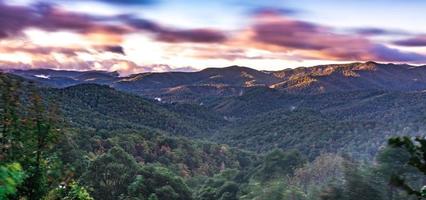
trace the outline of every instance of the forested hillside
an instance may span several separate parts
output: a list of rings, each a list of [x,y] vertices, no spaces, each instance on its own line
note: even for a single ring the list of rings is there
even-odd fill
[[[91,84],[84,84],[62,89],[44,89],[43,94],[52,101],[57,103],[61,108],[62,113],[73,126],[90,128],[101,131],[104,130],[126,129],[153,128],[179,135],[194,136],[205,133],[222,125],[225,121],[217,114],[213,113],[202,107],[196,106],[175,104],[168,105],[164,105],[153,100],[146,99],[133,95],[120,92],[106,86]]]
[[[165,103],[121,92],[104,85],[84,84],[61,89],[38,87],[37,83],[7,74],[1,74],[1,160],[0,177],[7,177],[8,183],[1,182],[0,199],[109,199],[232,200],[282,200],[286,199],[307,200],[371,200],[394,200],[417,199],[391,183],[395,175],[403,177],[405,182],[414,188],[421,188],[423,179],[415,167],[408,165],[410,151],[386,145],[387,138],[399,134],[420,134],[424,129],[423,92],[353,91],[344,93],[298,94],[262,87],[249,89],[246,93],[232,97],[219,97],[206,101],[204,105],[195,104]]]
[[[117,72],[95,71],[81,72],[44,69],[26,70],[11,70],[12,73],[46,86],[62,88],[84,83],[91,83],[107,85],[116,89],[154,99],[159,98],[164,102],[205,103],[218,97],[233,97],[241,95],[254,87],[272,88],[284,92],[296,94],[320,94],[329,93],[372,90],[377,91],[421,91],[426,89],[426,66],[418,66],[402,64],[367,62],[356,62],[356,63],[324,65],[309,67],[302,67],[277,71],[260,71],[246,67],[236,66],[221,68],[209,68],[195,72],[184,72],[146,73],[134,74],[122,77]]]
[[[400,92],[378,91],[374,90],[319,94],[315,95],[291,94],[272,89],[260,88],[248,90],[243,96],[233,97],[228,97],[213,101],[208,107],[224,115],[231,122],[214,134],[217,141],[260,152],[276,147],[285,148],[295,148],[311,156],[317,156],[321,151],[344,152],[350,154],[355,157],[372,159],[376,154],[378,149],[386,143],[387,138],[397,135],[422,135],[426,128],[424,124],[426,114],[423,112],[426,108],[425,100],[426,96],[424,92]]]

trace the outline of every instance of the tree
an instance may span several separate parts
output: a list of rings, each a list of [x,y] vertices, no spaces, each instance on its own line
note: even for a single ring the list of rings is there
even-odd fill
[[[26,84],[23,88],[24,83],[5,75],[0,75],[0,97],[0,125],[1,129],[0,138],[0,161],[7,163],[19,163],[25,175],[22,182],[19,186],[14,198],[25,198],[31,200],[36,199],[40,199],[49,191],[50,185],[49,180],[55,180],[49,177],[49,172],[55,170],[51,163],[57,162],[53,153],[50,151],[56,143],[60,130],[58,120],[54,106],[48,106],[48,102],[42,99],[38,93],[37,89],[34,85]]]
[[[276,181],[271,181],[267,183],[261,183],[256,181],[252,181],[248,186],[247,189],[249,192],[240,197],[243,200],[254,200],[252,199],[261,200],[283,200],[285,197],[286,188],[286,184],[283,181],[279,180],[280,181],[274,180]]]
[[[193,199],[190,191],[182,179],[178,177],[165,168],[153,165],[143,166],[138,172],[138,175],[134,181],[134,182],[129,185],[128,190],[128,197],[133,197],[140,198],[144,199],[154,195],[159,199],[182,200],[189,200]]]
[[[386,191],[387,197],[390,200],[403,198],[404,199],[408,198],[403,194],[399,194],[401,193],[396,185],[392,184],[393,177],[398,176],[412,183],[419,175],[418,171],[414,167],[407,164],[409,160],[409,153],[402,148],[397,148],[388,146],[380,151],[376,158],[377,162],[375,169],[376,176],[382,180],[382,184]]]
[[[294,175],[290,180],[290,184],[300,187],[306,193],[315,188],[320,188],[325,185],[330,183],[330,182],[342,184],[343,176],[343,168],[344,158],[339,155],[329,153],[325,154],[322,154],[314,159],[316,160],[306,164],[302,167],[295,170]]]
[[[426,139],[422,137],[411,138],[404,136],[406,137],[398,137],[390,138],[388,142],[389,146],[399,148],[401,148],[409,154],[409,158],[407,164],[415,168],[424,175],[426,175]],[[399,174],[392,176],[391,180],[391,184],[392,184],[406,191],[410,195],[414,195],[419,199],[426,198],[426,186],[422,186],[421,188],[415,188],[409,184],[405,178]]]
[[[50,151],[56,143],[59,137],[59,132],[57,112],[54,108],[54,106],[48,107],[42,99],[35,88],[32,85],[31,104],[28,116],[25,120],[27,129],[26,135],[21,138],[24,148],[20,161],[22,164],[27,175],[27,177],[21,187],[19,189],[22,196],[27,196],[29,200],[37,200],[42,198],[49,191],[48,174],[48,170],[52,170],[52,164],[57,161],[54,156]]]
[[[345,175],[344,196],[345,200],[382,200],[381,192],[374,185],[369,182],[370,181],[363,173],[358,167],[355,163],[352,163],[346,160],[345,165]]]
[[[226,170],[206,180],[205,180],[201,188],[197,192],[196,199],[201,200],[214,200],[218,199],[227,200],[234,200],[238,199],[238,194],[240,191],[240,187],[235,181],[237,178],[239,171],[237,170]]]
[[[169,185],[167,185],[155,189],[155,194],[161,199],[166,199],[175,200],[179,199],[179,194],[177,194],[175,190]]]
[[[0,74],[0,117],[0,126],[1,130],[0,137],[0,160],[7,161],[16,160],[20,153],[22,146],[21,140],[22,132],[21,130],[22,126],[22,120],[19,114],[19,110],[23,108],[20,103],[20,86],[19,82],[8,78],[6,75]]]
[[[22,182],[24,178],[24,173],[19,163],[11,163],[13,164],[1,165],[0,166],[0,199],[7,199],[7,196],[15,194],[17,191],[17,186],[22,183]]]
[[[127,194],[127,186],[131,184],[135,178],[139,168],[136,162],[133,157],[125,152],[122,148],[118,147],[114,147],[107,152],[107,153],[100,156],[93,161],[90,165],[85,175],[83,175],[83,182],[93,189],[92,194],[95,199],[100,199],[111,200],[118,199],[120,195]]]
[[[159,200],[157,196],[155,194],[151,194],[148,198],[148,200]]]
[[[283,151],[279,149],[275,149],[266,155],[262,164],[261,165],[259,170],[255,175],[262,180],[268,180],[283,177],[290,175],[298,168],[302,166],[306,161],[305,157],[298,151],[295,150]]]
[[[307,200],[307,196],[306,195],[300,188],[292,186],[287,186],[287,188],[285,190],[283,196],[285,197],[282,199],[295,200]]]
[[[51,191],[44,199],[47,200],[94,200],[90,195],[86,188],[81,186],[76,182],[72,181],[67,186],[63,185]]]
[[[321,200],[343,200],[344,198],[344,193],[343,188],[340,187],[336,185],[328,185],[330,186],[326,186],[320,193],[319,196]]]

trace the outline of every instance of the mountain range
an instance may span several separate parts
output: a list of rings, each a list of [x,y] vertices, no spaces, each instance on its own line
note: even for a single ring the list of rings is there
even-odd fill
[[[333,92],[368,90],[399,91],[420,91],[426,89],[426,66],[415,66],[404,64],[383,64],[369,61],[371,62],[361,63],[323,65],[311,67],[302,67],[277,71],[260,71],[246,67],[234,66],[222,68],[209,68],[196,72],[181,72],[147,73],[135,74],[123,77],[116,72],[94,71],[67,71],[46,69],[24,70],[11,70],[10,73],[29,79],[46,86],[61,88],[84,83],[91,83],[107,85],[119,90],[143,96],[168,102],[193,102],[200,103],[210,98],[242,95],[249,89],[257,87],[270,88],[294,94],[317,94]]]
[[[323,152],[346,152],[359,157],[373,157],[389,136],[402,134],[417,135],[426,131],[424,124],[426,104],[426,66],[415,66],[367,62],[361,63],[326,65],[277,71],[260,71],[245,67],[234,66],[223,68],[209,68],[196,72],[143,73],[122,77],[117,72],[93,71],[61,71],[44,69],[32,70],[14,70],[9,72],[42,85],[45,95],[62,106],[62,111],[70,123],[79,127],[83,126],[97,130],[114,130],[126,128],[137,129],[154,129],[175,135],[209,140],[220,143],[226,143],[232,146],[253,151],[264,152],[276,147],[283,148],[296,148],[312,158]]]
[[[387,176],[376,172],[384,166],[383,159],[392,161],[400,156],[390,154],[386,145],[389,138],[395,136],[424,136],[426,131],[426,66],[367,63],[329,65],[273,71],[260,71],[244,67],[210,68],[196,72],[143,73],[122,77],[117,72],[93,71],[27,70],[12,70],[0,74],[0,103],[10,107],[0,112],[11,111],[6,117],[20,116],[23,122],[30,119],[36,105],[46,105],[46,113],[42,115],[59,122],[62,138],[53,151],[81,183],[92,188],[91,194],[99,199],[118,194],[124,194],[136,184],[142,184],[142,190],[186,198],[217,200],[231,192],[234,199],[270,199],[271,194],[258,192],[282,182],[300,188],[288,194],[303,194],[304,199],[317,199],[318,193],[337,180],[342,184],[353,179],[344,172],[346,163],[352,169],[366,170],[365,177],[376,177],[370,188],[381,187],[384,194],[388,192]],[[112,187],[102,192],[97,188],[104,188],[96,177],[131,166],[142,167],[137,176],[124,184],[119,183],[124,189],[119,193],[107,192],[117,190]],[[31,123],[24,123],[18,128],[31,127]],[[355,167],[357,162],[365,164],[365,168]],[[282,192],[284,185],[277,185],[277,191]],[[127,172],[119,172],[116,177],[121,177]],[[38,99],[42,99],[42,104],[36,104]],[[321,175],[322,170],[331,171]],[[377,186],[376,180],[380,180],[381,185]],[[266,198],[255,198],[260,194]],[[405,166],[404,162],[397,162]]]

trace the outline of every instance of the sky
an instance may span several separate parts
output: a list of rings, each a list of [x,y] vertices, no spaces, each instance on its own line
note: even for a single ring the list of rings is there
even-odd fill
[[[154,71],[194,71],[209,67],[224,67],[234,65],[245,66],[261,70],[274,70],[323,64],[370,61],[414,64],[418,65],[426,64],[426,29],[424,25],[426,1],[418,0],[231,0],[202,1],[198,0],[8,0],[0,0],[0,68],[16,68],[20,69],[43,68],[75,70],[97,70],[118,71],[122,75]]]

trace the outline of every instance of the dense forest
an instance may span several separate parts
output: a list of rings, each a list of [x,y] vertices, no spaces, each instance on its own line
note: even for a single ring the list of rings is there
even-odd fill
[[[0,128],[1,132],[0,199],[54,200],[58,199],[79,200],[103,199],[144,200],[357,200],[412,200],[426,197],[426,193],[423,189],[426,166],[426,140],[419,138],[390,136],[414,134],[422,132],[425,118],[422,93],[411,93],[372,91],[352,92],[350,101],[347,94],[335,93],[312,95],[295,95],[264,88],[255,88],[240,96],[209,99],[204,105],[175,103],[164,103],[117,91],[107,86],[84,84],[61,89],[43,87],[21,78],[7,74],[0,74]]]

